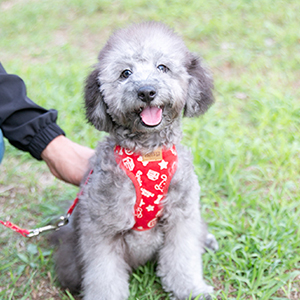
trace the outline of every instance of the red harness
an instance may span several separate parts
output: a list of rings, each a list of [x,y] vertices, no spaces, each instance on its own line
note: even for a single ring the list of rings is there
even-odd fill
[[[116,146],[114,150],[116,162],[126,173],[133,182],[136,192],[136,202],[134,208],[135,224],[132,229],[142,231],[153,228],[156,224],[158,218],[162,215],[163,209],[162,203],[167,193],[170,182],[177,168],[177,152],[175,146],[174,146],[169,149],[159,149],[147,155],[143,156],[118,146]]]

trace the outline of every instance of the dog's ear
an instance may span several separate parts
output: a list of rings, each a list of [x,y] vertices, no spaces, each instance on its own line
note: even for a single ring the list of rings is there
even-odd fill
[[[189,84],[187,100],[184,109],[184,116],[189,117],[195,117],[206,112],[209,107],[211,106],[214,101],[213,92],[212,94],[213,86],[213,79],[207,71],[203,66],[199,57],[192,53],[189,53],[189,59],[187,67],[187,70],[190,76],[191,76]]]
[[[95,68],[91,73],[86,79],[85,90],[85,103],[86,117],[88,121],[94,125],[97,130],[109,132],[112,128],[113,125],[111,117],[107,113],[107,104],[103,101],[103,97],[101,91],[101,85],[99,81],[99,70]]]

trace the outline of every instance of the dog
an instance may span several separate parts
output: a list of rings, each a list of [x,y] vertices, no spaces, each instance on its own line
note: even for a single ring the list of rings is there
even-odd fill
[[[150,260],[157,261],[157,274],[160,278],[164,289],[169,292],[172,298],[181,300],[201,295],[201,299],[210,299],[213,288],[205,283],[203,277],[201,256],[206,246],[217,250],[217,243],[213,235],[209,234],[201,218],[199,205],[200,189],[193,166],[191,153],[179,143],[182,137],[181,124],[182,117],[196,117],[207,111],[214,101],[213,94],[213,80],[200,58],[188,50],[180,37],[164,24],[153,22],[138,23],[114,32],[98,55],[98,62],[86,80],[85,93],[86,118],[99,130],[110,133],[97,147],[95,156],[91,162],[93,171],[87,183],[82,187],[82,194],[70,224],[56,233],[55,239],[59,245],[55,256],[58,278],[63,287],[73,292],[83,291],[84,300],[126,300],[129,296],[129,277],[132,270]]]

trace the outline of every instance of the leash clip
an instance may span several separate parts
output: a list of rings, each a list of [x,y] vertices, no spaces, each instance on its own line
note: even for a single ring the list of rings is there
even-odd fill
[[[31,230],[30,231],[26,236],[29,238],[37,236],[41,233],[48,231],[57,230],[66,225],[69,223],[69,217],[68,215],[66,216],[61,216],[53,225],[51,224],[38,228]]]
[[[70,215],[68,214],[65,216],[58,217],[60,218],[57,220],[55,224],[56,228],[57,229],[58,229],[68,224],[69,223],[69,219]]]

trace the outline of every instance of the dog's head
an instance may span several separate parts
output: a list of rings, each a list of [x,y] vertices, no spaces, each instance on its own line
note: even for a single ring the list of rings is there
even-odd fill
[[[203,66],[200,58],[188,50],[181,39],[171,29],[160,23],[151,22],[134,25],[116,32],[108,41],[98,56],[99,62],[87,79],[85,90],[86,117],[98,130],[110,132],[116,127],[122,127],[132,133],[139,132],[159,132],[170,125],[182,115],[189,117],[197,116],[205,112],[213,102],[212,90],[213,86],[212,79]]]

